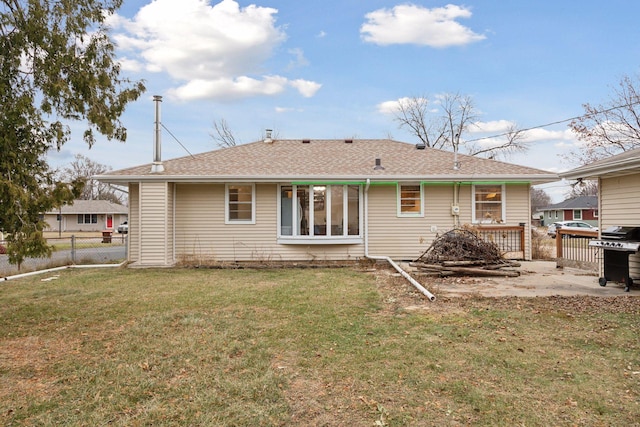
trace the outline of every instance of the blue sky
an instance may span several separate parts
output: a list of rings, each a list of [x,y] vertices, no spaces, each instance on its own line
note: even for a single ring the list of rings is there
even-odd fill
[[[438,97],[446,92],[472,96],[484,133],[467,134],[468,138],[501,134],[511,122],[521,128],[529,128],[582,115],[584,103],[605,104],[623,75],[637,76],[640,48],[637,18],[640,14],[640,2],[616,0],[606,1],[515,1],[476,0],[464,3],[435,1],[325,0],[321,2],[281,0],[235,1],[199,0],[125,0],[118,14],[109,19],[124,75],[133,79],[145,79],[148,90],[121,118],[129,133],[126,144],[100,139],[90,151],[82,142],[82,126],[73,126],[74,138],[59,152],[50,152],[49,161],[54,168],[69,163],[77,153],[116,169],[152,161],[154,95],[163,95],[162,122],[192,154],[218,149],[211,136],[214,120],[225,119],[239,142],[258,141],[269,127],[281,138],[388,138],[415,143],[415,137],[400,129],[385,107],[405,97],[425,96],[436,106]],[[559,155],[579,145],[565,123],[528,132],[526,137],[532,146],[527,153],[510,157],[507,161],[552,171],[571,169]],[[164,160],[188,154],[167,132],[162,135]],[[544,187],[556,202],[562,200],[567,185],[555,184]]]

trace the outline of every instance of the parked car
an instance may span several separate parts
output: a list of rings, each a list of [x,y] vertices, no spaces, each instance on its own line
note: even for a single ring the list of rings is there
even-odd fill
[[[557,234],[557,228],[561,228],[564,230],[570,230],[593,231],[598,231],[598,227],[592,226],[592,225],[582,221],[560,221],[552,224],[548,227],[547,234],[553,238],[555,238]]]
[[[124,222],[120,224],[117,228],[117,232],[121,234],[127,234],[128,232],[128,221],[124,221]]]

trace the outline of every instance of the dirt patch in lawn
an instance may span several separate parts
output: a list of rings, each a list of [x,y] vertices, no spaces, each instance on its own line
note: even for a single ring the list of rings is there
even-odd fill
[[[594,310],[600,312],[639,312],[640,287],[632,287],[629,292],[625,292],[623,284],[610,282],[604,288],[598,284],[598,276],[593,272],[567,268],[558,270],[554,261],[522,262],[519,277],[424,277],[410,271],[413,277],[435,296],[437,301],[431,302],[419,292],[405,279],[393,269],[377,264],[375,272],[379,288],[390,310],[405,309],[414,310],[423,309],[435,312],[442,310],[448,311],[467,306],[471,301],[487,299],[493,304],[525,304],[529,298],[543,299],[554,308],[572,311]]]

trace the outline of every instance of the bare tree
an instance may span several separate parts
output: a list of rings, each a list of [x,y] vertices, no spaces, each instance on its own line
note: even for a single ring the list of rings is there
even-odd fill
[[[219,147],[224,148],[233,147],[237,145],[235,137],[226,120],[225,119],[221,119],[213,122],[213,131],[209,134]]]
[[[398,109],[395,116],[395,120],[399,123],[399,128],[408,128],[411,133],[415,136],[427,147],[443,149],[447,141],[444,135],[445,130],[441,123],[435,122],[437,121],[429,118],[430,113],[431,115],[429,100],[425,97],[411,97],[400,100],[398,104]]]
[[[582,196],[598,196],[598,185],[597,181],[593,180],[579,180],[573,184],[572,183],[571,189],[566,195],[566,199],[570,199]]]
[[[614,90],[607,104],[594,106],[584,103],[585,114],[569,123],[569,127],[584,144],[565,156],[566,160],[577,165],[581,165],[631,149],[640,147],[640,93],[639,82],[625,75]]]
[[[532,188],[531,193],[531,212],[532,214],[539,211],[540,209],[551,205],[551,198],[543,189],[537,188]]]
[[[467,154],[474,156],[482,155],[492,159],[500,157],[507,157],[518,152],[523,152],[528,150],[529,144],[523,140],[524,135],[524,131],[519,129],[513,124],[511,124],[506,132],[499,136],[504,138],[504,142],[484,147],[478,143],[480,140],[465,142]]]
[[[478,121],[478,114],[471,96],[465,96],[457,94],[446,94],[439,98],[437,103],[430,103],[426,96],[406,98],[400,100],[394,119],[399,123],[399,127],[407,129],[427,147],[464,152],[471,155],[478,156],[496,157],[527,149],[522,140],[523,133],[513,126],[509,131],[501,136],[506,137],[506,142],[485,146],[480,143],[481,139],[468,141],[464,136]]]
[[[102,174],[111,170],[112,168],[94,161],[80,154],[77,154],[74,161],[60,171],[58,175],[61,181],[69,181],[80,180],[85,182],[83,190],[78,198],[82,200],[107,200],[116,203],[122,204],[125,198],[125,194],[109,185],[92,179],[92,176]]]

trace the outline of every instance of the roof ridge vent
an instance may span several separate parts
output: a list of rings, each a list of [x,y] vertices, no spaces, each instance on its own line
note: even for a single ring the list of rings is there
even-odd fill
[[[349,144],[353,143],[353,139],[345,139],[344,142],[348,144]]]
[[[309,144],[311,141],[308,139],[303,139],[302,142],[304,144]]]

